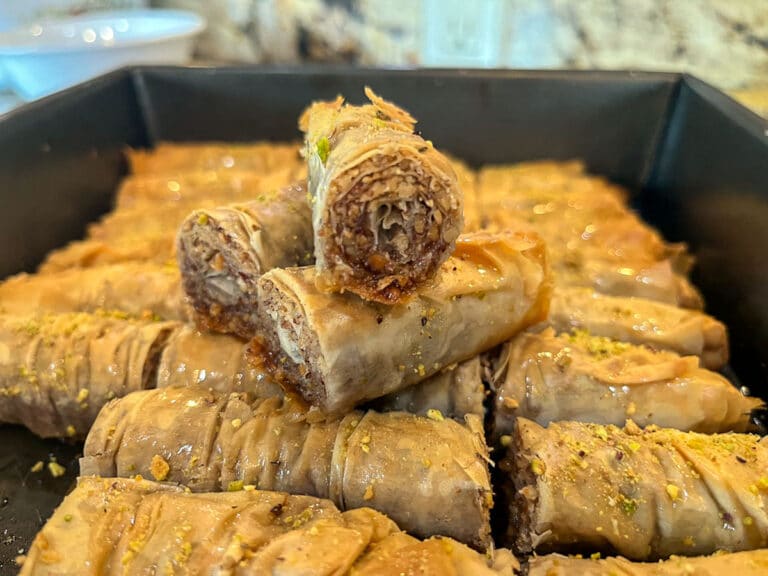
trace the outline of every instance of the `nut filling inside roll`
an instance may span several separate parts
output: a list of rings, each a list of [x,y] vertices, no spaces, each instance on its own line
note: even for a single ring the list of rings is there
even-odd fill
[[[450,182],[428,171],[417,158],[401,158],[388,154],[378,154],[349,170],[332,185],[337,189],[332,195],[340,194],[345,188],[349,191],[329,209],[334,235],[330,252],[352,270],[369,275],[373,290],[382,291],[385,300],[397,300],[401,292],[412,290],[415,284],[434,275],[442,259],[436,255],[443,254],[458,236],[459,227],[444,225],[454,219],[457,204],[449,195]]]

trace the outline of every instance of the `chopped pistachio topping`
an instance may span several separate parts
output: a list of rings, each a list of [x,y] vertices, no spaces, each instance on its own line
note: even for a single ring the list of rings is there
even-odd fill
[[[55,478],[62,476],[66,473],[66,468],[55,461],[50,461],[47,466],[49,471],[51,475]]]
[[[64,521],[67,522],[71,522],[73,518],[73,515],[71,514],[66,514],[64,517]]]
[[[233,428],[237,429],[242,425],[242,421],[240,418],[236,418],[230,421]]]
[[[235,492],[243,490],[244,486],[244,484],[242,480],[235,480],[237,481],[232,481],[228,483],[227,491],[231,492]]]
[[[43,470],[44,464],[42,461],[38,461],[31,467],[30,471],[33,473],[37,473]]]
[[[428,418],[435,421],[443,421],[444,417],[441,411],[437,409],[428,409],[426,413],[427,418]]]
[[[638,503],[635,499],[620,495],[618,501],[619,499],[619,505],[623,513],[628,516],[632,515],[637,511],[638,507]]]
[[[502,435],[500,438],[500,443],[502,447],[508,447],[511,443],[513,438],[509,435]]]
[[[584,348],[593,356],[599,359],[605,359],[623,353],[630,349],[631,345],[627,343],[616,341],[606,337],[594,336],[585,330],[575,330],[568,336],[568,340],[572,343]]]
[[[593,560],[598,560],[601,558],[601,554],[600,552],[596,552],[592,554],[591,553],[590,558]]]
[[[666,484],[666,491],[669,496],[673,501],[678,499],[680,496],[680,488],[673,484]]]
[[[608,434],[607,430],[604,426],[598,425],[597,424],[593,430],[594,435],[598,438],[604,441],[608,441]]]
[[[30,320],[24,325],[23,330],[30,336],[35,336],[39,334],[40,330],[40,324],[34,320]]]
[[[535,475],[540,476],[544,474],[546,470],[546,466],[540,459],[534,458],[530,464],[531,470]]]
[[[197,224],[205,226],[208,222],[208,215],[204,213],[200,213],[197,218]]]
[[[330,151],[330,144],[327,137],[323,137],[317,142],[316,149],[318,155],[322,163],[326,164]]]
[[[745,526],[749,526],[753,525],[753,518],[750,516],[745,516],[743,519],[743,525]]]
[[[76,434],[76,430],[74,426],[69,424],[66,428],[66,436],[69,437],[74,437]]]

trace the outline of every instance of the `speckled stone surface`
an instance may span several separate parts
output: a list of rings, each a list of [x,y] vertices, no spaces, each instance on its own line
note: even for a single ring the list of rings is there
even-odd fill
[[[292,63],[304,61],[338,61],[380,66],[471,66],[482,67],[631,69],[688,71],[725,89],[738,89],[768,83],[768,0],[579,0],[395,0],[154,0],[153,5],[194,9],[207,16],[210,28],[199,46],[200,57],[226,61]]]

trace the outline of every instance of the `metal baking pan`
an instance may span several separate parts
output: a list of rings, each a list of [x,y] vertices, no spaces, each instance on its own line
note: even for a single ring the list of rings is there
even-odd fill
[[[632,189],[634,206],[672,241],[687,241],[698,260],[693,277],[705,296],[709,311],[729,325],[732,349],[731,375],[756,395],[768,397],[768,124],[705,83],[686,75],[620,72],[388,71],[383,70],[137,67],[121,70],[21,108],[0,120],[0,277],[35,267],[48,251],[82,235],[88,222],[110,209],[115,188],[126,171],[124,147],[147,147],[160,140],[212,140],[297,139],[297,117],[309,101],[342,94],[359,101],[365,84],[411,111],[419,120],[421,130],[440,147],[474,164],[517,161],[541,158],[583,158],[590,169]],[[0,574],[15,573],[13,558],[27,549],[31,539],[72,484],[81,447],[37,439],[21,428],[0,426]],[[47,461],[50,452],[68,469],[61,478],[28,472],[37,460]]]

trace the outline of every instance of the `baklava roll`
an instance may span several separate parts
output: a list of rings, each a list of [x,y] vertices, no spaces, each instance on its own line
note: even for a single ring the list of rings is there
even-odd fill
[[[729,574],[736,576],[762,576],[768,572],[768,549],[731,553],[719,552],[710,556],[694,557],[674,556],[667,560],[650,563],[633,562],[622,557],[592,558],[579,558],[553,554],[541,556],[533,556],[528,560],[526,576],[721,576]]]
[[[699,367],[699,359],[693,356],[680,356],[673,352],[660,351],[592,335],[582,330],[558,335],[549,328],[539,333],[528,332],[519,335],[504,346],[496,362],[492,384],[494,391],[494,412],[493,417],[495,436],[511,432],[516,418],[524,417],[545,425],[553,421],[566,420],[621,425],[630,417],[642,426],[653,424],[677,429],[709,433],[728,431],[744,431],[750,426],[750,412],[763,404],[761,400],[746,396],[720,374]]]
[[[513,484],[510,511],[509,535],[520,552],[575,551],[615,553],[633,560],[654,560],[675,554],[692,556],[710,554],[718,550],[739,551],[763,548],[768,544],[768,444],[755,435],[733,433],[709,435],[652,427],[642,430],[629,420],[625,428],[570,422],[551,423],[547,429],[520,417],[510,443],[510,452],[500,466],[509,473]]]
[[[335,102],[318,102],[311,105],[301,117],[300,126],[305,133],[309,188],[313,212],[314,244],[317,270],[316,284],[323,291],[351,291],[368,300],[392,304],[400,301],[431,280],[452,252],[463,225],[463,197],[456,174],[448,160],[414,131],[415,121],[407,112],[380,98],[367,87],[365,92],[372,103],[361,106],[344,105],[341,96]]]
[[[121,211],[150,206],[170,207],[197,201],[215,200],[218,205],[249,201],[257,197],[265,191],[276,190],[302,178],[306,181],[306,169],[302,164],[300,168],[290,166],[265,173],[245,171],[217,170],[197,170],[175,174],[147,174],[128,176],[122,182],[117,192],[116,203],[116,210]]]
[[[177,267],[141,262],[131,262],[83,269],[69,269],[47,274],[18,274],[0,283],[0,311],[16,315],[47,313],[88,312],[106,311],[117,313],[121,312],[132,317],[153,319],[186,320],[189,315],[181,287],[179,273]]]
[[[107,241],[90,239],[74,241],[62,248],[50,252],[38,268],[38,273],[51,273],[71,269],[82,269],[113,264],[131,262],[153,263],[163,265],[176,266],[174,257],[175,251],[174,230],[151,236],[133,237],[123,238],[117,241]]]
[[[676,352],[680,354],[698,356],[705,368],[717,370],[727,362],[729,353],[727,333],[725,326],[714,318],[700,311],[680,308],[676,306],[641,298],[611,296],[598,293],[588,288],[569,287],[558,287],[553,292],[547,324],[559,332],[567,332],[575,329],[585,330],[591,334]]]
[[[425,574],[489,576],[513,576],[520,565],[508,550],[501,549],[482,555],[449,538],[437,537],[422,541],[402,532],[392,520],[368,507],[342,512],[326,499],[253,489],[224,493],[188,493],[181,487],[135,479],[80,477],[74,491],[70,493],[39,532],[22,562],[21,576],[60,574],[98,575],[153,574],[281,574],[286,575]]]
[[[209,330],[235,334],[247,339],[256,333],[257,303],[256,283],[260,276],[273,268],[307,265],[313,263],[313,244],[311,214],[305,184],[296,184],[262,196],[248,203],[194,211],[183,221],[178,234],[177,256],[182,275],[183,286],[195,311],[198,325]]]
[[[89,225],[87,235],[88,239],[114,244],[129,240],[140,240],[144,238],[164,235],[172,238],[180,225],[192,210],[200,208],[213,208],[219,203],[214,199],[196,200],[189,202],[181,202],[173,206],[161,208],[151,205],[110,212],[98,221]]]
[[[247,392],[259,398],[282,397],[282,390],[265,370],[260,367],[262,363],[255,360],[249,349],[248,343],[229,335],[201,332],[191,325],[185,325],[172,333],[164,345],[157,369],[157,388],[188,386],[197,386],[223,393],[238,392]]]
[[[577,252],[572,252],[566,256],[551,252],[551,263],[557,286],[574,287],[588,287],[600,293],[614,296],[643,298],[685,308],[703,309],[703,299],[701,295],[684,274],[675,271],[675,262],[670,258],[658,261],[643,259],[636,261],[619,261],[588,257]]]
[[[315,287],[315,268],[276,269],[262,276],[259,282],[259,311],[266,347],[272,355],[272,366],[281,384],[296,391],[309,403],[329,413],[342,413],[357,405],[420,382],[445,367],[470,358],[510,338],[524,328],[540,321],[547,316],[550,283],[544,244],[536,235],[509,233],[493,235],[478,233],[459,238],[454,255],[443,265],[435,282],[407,303],[391,306],[366,301],[353,294],[328,294]]]
[[[172,333],[164,345],[157,371],[157,387],[198,386],[218,392],[247,392],[258,398],[280,397],[284,393],[264,367],[266,361],[248,343],[228,335],[201,332],[191,326],[184,326]],[[382,412],[403,411],[421,415],[438,411],[444,416],[462,421],[467,414],[483,415],[484,387],[481,377],[479,356],[470,360],[451,366],[422,382],[406,389],[378,399],[370,407]]]
[[[587,174],[583,162],[579,160],[537,160],[510,164],[492,164],[481,167],[478,174],[478,183],[482,191],[482,195],[491,201],[508,198],[512,193],[519,195],[526,193],[554,190],[560,192],[573,189],[574,185],[588,186],[592,189],[601,184],[608,185],[603,179]],[[610,186],[616,193],[623,197],[625,193],[616,187]]]
[[[86,440],[80,474],[123,477],[136,475],[185,484],[195,491],[227,490],[246,485],[329,498],[344,509],[369,506],[386,514],[408,531],[418,536],[447,535],[479,549],[490,544],[489,510],[493,502],[481,419],[473,415],[466,416],[466,427],[435,412],[426,418],[404,413],[351,412],[340,420],[313,421],[310,414],[288,399],[256,399],[246,394],[219,394],[191,387],[143,391],[107,404]]]
[[[40,437],[84,438],[102,406],[113,398],[154,386],[155,372],[164,341],[178,324],[173,322],[135,322],[107,315],[64,314],[40,317],[24,317],[0,316],[0,422],[24,425]]]
[[[392,393],[372,402],[370,407],[382,412],[403,411],[421,415],[427,415],[437,410],[446,417],[462,420],[466,414],[475,414],[483,418],[484,410],[485,389],[481,375],[481,364],[479,355],[469,360],[448,367],[429,378],[419,383]]]
[[[246,143],[216,142],[184,143],[161,142],[151,149],[142,150],[128,149],[127,153],[131,174],[183,174],[193,170],[236,171],[248,171],[266,173],[292,165],[301,165],[299,144],[289,143],[257,142]]]

